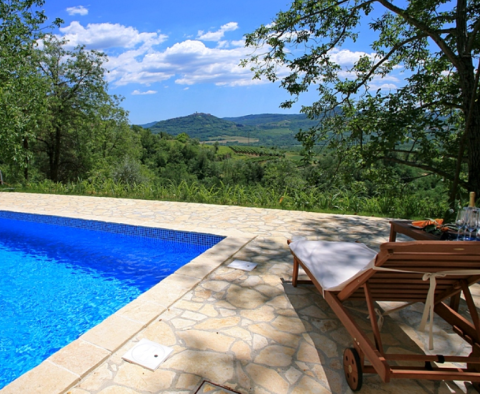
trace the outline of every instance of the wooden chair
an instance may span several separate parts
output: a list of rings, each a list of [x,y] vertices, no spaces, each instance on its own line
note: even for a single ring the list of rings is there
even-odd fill
[[[328,256],[304,252],[309,250],[309,242],[319,250],[318,241],[289,241],[290,249],[294,257],[292,285],[296,287],[298,283],[312,282],[320,292],[353,339],[353,348],[346,349],[344,353],[344,369],[347,382],[352,390],[357,391],[362,387],[362,373],[377,373],[385,383],[395,379],[405,378],[414,379],[471,381],[478,390],[480,382],[480,324],[478,314],[469,287],[480,280],[480,242],[454,242],[422,241],[381,244],[379,253],[350,280],[333,290],[323,288],[321,284],[325,278],[315,276],[316,265],[326,264],[326,271],[317,272],[317,276],[321,276],[328,272],[327,266],[336,267],[335,254]],[[473,347],[469,357],[452,355],[431,355],[387,354],[384,350],[374,308],[374,301],[401,301],[409,303],[419,302],[426,303],[423,324],[429,314],[433,321],[433,311],[451,325],[453,330]],[[365,300],[367,305],[374,337],[374,344],[356,323],[343,303],[355,299]],[[471,317],[471,322],[458,313],[455,307],[446,304],[445,300],[451,297],[458,297],[462,291]],[[298,281],[298,271],[301,266],[312,281]],[[391,365],[391,362],[401,363],[403,361],[418,363],[416,367]],[[462,368],[442,367],[443,362],[466,364]],[[366,358],[371,365],[365,365]],[[368,255],[362,258],[367,262]],[[355,261],[355,253],[351,253]]]

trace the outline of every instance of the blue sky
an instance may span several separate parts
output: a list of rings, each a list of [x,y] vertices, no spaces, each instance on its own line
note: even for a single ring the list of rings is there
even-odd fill
[[[84,44],[89,48],[103,51],[110,57],[107,64],[110,93],[125,97],[123,105],[130,113],[130,122],[140,124],[203,112],[222,117],[267,113],[299,113],[301,104],[311,103],[315,98],[314,93],[308,93],[302,97],[298,105],[287,111],[279,108],[279,104],[289,96],[278,85],[265,81],[254,81],[249,70],[238,66],[240,60],[252,53],[252,49],[243,47],[243,36],[261,25],[270,23],[278,11],[288,9],[290,2],[286,0],[178,0],[97,0],[90,2],[71,0],[47,0],[44,8],[49,19],[62,18],[65,24],[55,33],[68,39],[71,45]],[[340,64],[349,65],[364,51],[369,53],[369,47],[359,42],[352,48],[345,47],[334,53]],[[396,77],[376,82],[379,87],[392,88],[398,81]]]

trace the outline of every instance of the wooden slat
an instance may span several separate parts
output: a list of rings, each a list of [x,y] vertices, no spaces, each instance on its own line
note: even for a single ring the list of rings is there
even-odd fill
[[[386,360],[397,361],[422,362],[439,362],[439,355],[424,355],[402,354],[385,354]],[[480,357],[454,356],[443,356],[443,361],[446,362],[468,363],[475,364],[480,364]]]
[[[480,339],[479,334],[475,329],[472,323],[467,320],[457,312],[442,302],[436,305],[435,306],[434,311],[447,322],[451,324],[451,326],[456,326],[462,330],[464,334],[472,338],[477,342],[480,343]]]
[[[469,289],[468,284],[466,281],[461,281],[462,291],[464,295],[470,314],[472,321],[473,325],[478,333],[480,330],[480,323],[478,313],[472,296]]]
[[[378,351],[383,355],[384,355],[383,345],[382,344],[380,332],[378,325],[372,296],[370,292],[368,284],[366,283],[363,288],[364,288],[365,296],[369,313],[369,316],[371,321],[372,329],[374,334],[376,346]]]
[[[437,380],[458,380],[476,382],[480,382],[480,373],[462,369],[444,368],[437,370],[432,371],[424,370],[415,370],[412,368],[405,370],[400,367],[391,367],[391,379],[414,379]]]

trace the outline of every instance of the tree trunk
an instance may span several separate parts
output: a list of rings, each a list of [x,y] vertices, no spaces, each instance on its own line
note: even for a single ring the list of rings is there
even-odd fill
[[[459,142],[455,176],[450,193],[449,204],[453,208],[457,197],[460,174],[465,151],[467,152],[468,164],[468,191],[474,191],[478,197],[480,194],[480,108],[477,96],[477,89],[480,73],[475,71],[471,57],[464,57],[459,60],[461,66],[458,71],[463,100],[463,110],[465,122],[464,129],[464,133]]]
[[[25,137],[23,143],[23,147],[26,153],[25,162],[24,173],[24,177],[26,181],[28,181],[29,175],[29,168],[28,149],[28,139],[29,138]]]
[[[60,126],[57,126],[55,132],[55,137],[53,151],[53,156],[50,161],[51,169],[50,167],[51,180],[54,182],[58,182],[58,174],[60,159],[61,136],[61,130]]]
[[[480,194],[480,111],[477,103],[470,109],[471,113],[471,121],[467,133],[467,138],[468,144],[467,148],[468,152],[468,183],[469,191],[474,191],[479,198]]]

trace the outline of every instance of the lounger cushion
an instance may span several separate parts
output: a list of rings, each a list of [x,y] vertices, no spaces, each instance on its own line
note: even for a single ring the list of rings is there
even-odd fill
[[[360,243],[340,242],[316,241],[299,240],[291,243],[290,248],[294,253],[321,285],[324,291],[341,290],[347,283],[367,269],[373,267],[375,257],[377,252]]]

